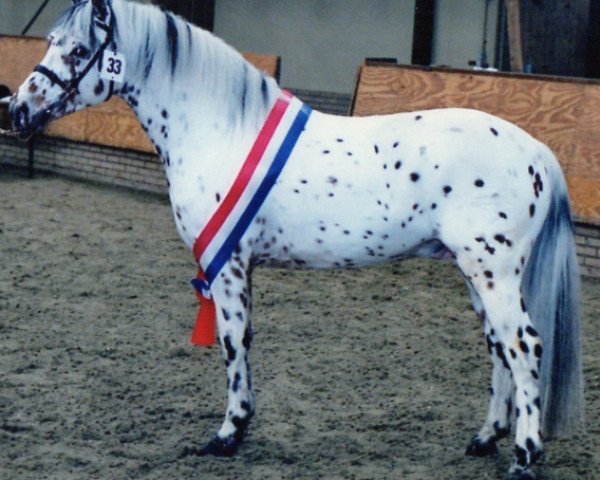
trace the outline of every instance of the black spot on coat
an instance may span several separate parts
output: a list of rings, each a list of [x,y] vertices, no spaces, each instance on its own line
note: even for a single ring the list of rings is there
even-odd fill
[[[234,376],[234,380],[231,388],[233,392],[237,392],[239,389],[239,384],[241,380],[241,376],[239,372],[236,372]]]
[[[249,325],[245,330],[244,335],[242,342],[243,345],[246,350],[250,350],[251,343],[253,336],[252,330]]]
[[[231,342],[231,337],[227,334],[224,338],[224,344],[227,356],[227,360],[230,362],[234,360],[236,357],[237,352],[236,351]]]

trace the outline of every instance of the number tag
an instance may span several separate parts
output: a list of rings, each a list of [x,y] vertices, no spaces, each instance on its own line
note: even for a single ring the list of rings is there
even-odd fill
[[[101,78],[119,83],[123,83],[124,79],[126,63],[125,57],[123,55],[116,52],[105,50],[103,54],[102,66],[100,74]]]

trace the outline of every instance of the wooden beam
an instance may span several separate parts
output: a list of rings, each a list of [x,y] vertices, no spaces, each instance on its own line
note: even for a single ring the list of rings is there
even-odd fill
[[[215,4],[215,0],[152,0],[152,3],[172,12],[184,18],[190,22],[212,32],[214,28]]]
[[[433,38],[434,32],[435,4],[435,0],[415,0],[415,11],[413,33],[413,39],[411,63],[417,65],[431,65],[432,61]]]
[[[598,55],[600,43],[600,32],[597,27],[600,23],[600,2],[592,1],[590,5],[588,26],[587,41],[586,77],[600,78],[600,55]]]
[[[511,71],[516,72],[523,72],[523,63],[522,40],[521,31],[520,8],[520,0],[505,0],[507,12],[508,37],[509,41],[509,50]]]
[[[583,77],[586,73],[586,61],[587,47],[589,42],[588,31],[594,35],[598,27],[597,8],[598,0],[520,0],[520,26],[523,45],[523,57],[526,71],[529,63],[534,71],[539,74]],[[592,55],[598,55],[598,44],[593,49]]]

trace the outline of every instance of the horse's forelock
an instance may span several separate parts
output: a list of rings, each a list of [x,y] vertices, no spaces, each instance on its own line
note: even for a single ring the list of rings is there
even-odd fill
[[[96,33],[96,26],[93,21],[92,4],[89,0],[80,0],[67,9],[55,24],[52,32],[60,32],[69,35],[73,35],[79,32],[85,37],[89,39],[91,48],[96,48],[101,43]],[[110,19],[112,29],[116,29],[115,22],[115,18]]]

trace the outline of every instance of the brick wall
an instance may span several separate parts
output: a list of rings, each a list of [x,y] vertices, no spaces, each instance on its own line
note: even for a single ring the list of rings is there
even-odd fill
[[[316,110],[327,113],[339,115],[348,115],[351,101],[351,95],[347,94],[295,89],[289,89],[293,94]]]
[[[580,223],[576,223],[576,234],[577,254],[583,275],[600,278],[600,226],[594,226]]]
[[[70,141],[63,139],[44,136],[36,139],[35,146],[35,170],[51,172],[75,178],[106,183],[148,192],[163,194],[167,194],[166,178],[160,161],[156,155],[145,153]],[[0,136],[0,163],[15,166],[26,166],[28,161],[28,149],[25,143],[13,138]]]

